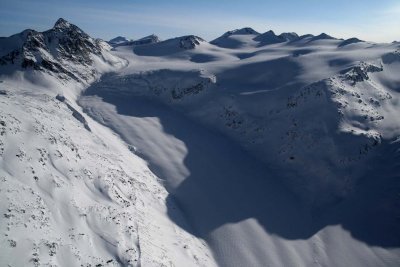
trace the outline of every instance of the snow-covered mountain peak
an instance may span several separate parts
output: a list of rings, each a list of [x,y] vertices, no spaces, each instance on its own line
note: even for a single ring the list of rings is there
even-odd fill
[[[254,40],[258,41],[260,42],[260,46],[269,44],[280,43],[284,42],[293,41],[299,38],[299,37],[296,33],[292,32],[282,33],[280,35],[276,35],[274,31],[270,30],[266,32],[255,37]]]
[[[341,42],[338,46],[339,47],[341,47],[356,43],[364,42],[364,41],[357,38],[351,38],[347,39]]]
[[[8,68],[11,71],[21,69],[31,69],[48,73],[64,80],[72,79],[78,81],[87,81],[95,76],[96,72],[93,65],[98,63],[110,66],[115,64],[121,65],[122,61],[108,53],[109,47],[106,43],[101,40],[92,38],[78,27],[70,23],[63,19],[58,19],[53,28],[43,32],[39,32],[32,30],[26,30],[19,34],[0,39],[0,47],[6,47],[1,53],[0,62],[0,67]]]
[[[206,41],[200,37],[193,35],[187,35],[189,36],[185,36],[179,37],[179,44],[180,48],[187,49],[192,49],[204,42]]]
[[[276,36],[276,35],[273,30],[270,30],[266,32],[263,34],[266,35]]]
[[[299,38],[299,35],[297,33],[293,32],[284,32],[286,33],[281,33],[279,36],[283,38],[288,41],[292,41]]]
[[[243,27],[245,28],[230,30],[232,31],[228,31],[221,36],[223,37],[227,37],[233,35],[257,35],[261,33],[259,33],[250,27]]]
[[[132,46],[145,45],[157,43],[161,41],[159,37],[157,35],[153,34],[146,36],[139,39],[133,40],[125,38],[126,37],[119,36],[110,40],[108,43],[115,48],[115,47],[122,46]]]
[[[299,35],[299,39],[303,39],[316,37],[312,34],[305,34],[300,36]]]
[[[244,27],[246,28],[237,29],[229,31],[225,33],[221,36],[211,41],[210,43],[224,48],[232,48],[230,49],[236,48],[255,45],[256,43],[253,39],[261,34],[249,27]]]
[[[59,18],[56,22],[53,28],[56,29],[64,29],[73,27],[77,27],[76,26],[70,23],[66,20],[62,18]]]
[[[24,39],[29,35],[34,33],[38,33],[38,32],[32,29],[25,29],[27,30],[23,30],[21,33],[17,34],[15,35],[17,35]],[[14,34],[13,36],[15,36]]]
[[[157,36],[158,35],[152,34],[141,38],[135,41],[150,40],[153,42],[158,42],[162,40]]]
[[[165,56],[175,54],[182,52],[186,50],[192,50],[206,42],[205,40],[200,37],[193,35],[187,35],[185,36],[177,37],[169,39],[162,41],[158,41],[154,37],[159,37],[155,36],[148,38],[150,39],[140,41],[140,40],[132,42],[135,43],[133,48],[135,53],[139,55],[152,56]],[[152,41],[153,43],[149,42]]]
[[[131,43],[134,45],[142,45],[156,43],[160,42],[161,40],[157,35],[153,34],[146,36],[136,40]]]
[[[147,36],[140,39],[148,39],[149,38],[154,39],[160,41],[160,38],[155,34],[151,34]]]
[[[121,36],[116,36],[118,37],[113,38],[108,41],[109,44],[113,46],[115,45],[119,45],[124,44],[131,41],[131,40],[125,37]]]
[[[280,36],[278,36],[271,30],[268,31],[255,37],[254,40],[260,42],[259,46],[260,45],[264,45],[268,44],[279,43],[287,41],[284,37]]]
[[[329,35],[325,33],[320,33],[322,34],[312,37],[311,41],[312,39],[312,41],[317,40],[332,40],[336,39],[336,38]]]

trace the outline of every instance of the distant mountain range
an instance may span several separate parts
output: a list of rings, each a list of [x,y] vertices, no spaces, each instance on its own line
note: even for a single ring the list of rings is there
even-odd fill
[[[327,34],[323,33],[317,36],[310,34],[300,36],[293,32],[288,32],[277,35],[271,30],[261,34],[249,27],[238,29],[226,32],[221,36],[209,42],[220,47],[231,48],[236,48],[240,45],[240,41],[235,41],[236,37],[239,37],[256,42],[257,46],[261,46],[279,43],[300,41],[305,39],[309,41],[326,40],[337,40],[337,39]],[[161,41],[155,34],[136,40],[132,40],[119,36],[108,41],[109,45],[116,46],[140,45],[160,42]],[[340,43],[339,46],[343,46],[357,42],[364,42],[356,38],[349,38]]]

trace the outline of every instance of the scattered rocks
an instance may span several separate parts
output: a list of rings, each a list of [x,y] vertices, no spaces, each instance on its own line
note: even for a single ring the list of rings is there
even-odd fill
[[[8,240],[9,242],[10,247],[16,247],[17,246],[17,242],[14,240]]]

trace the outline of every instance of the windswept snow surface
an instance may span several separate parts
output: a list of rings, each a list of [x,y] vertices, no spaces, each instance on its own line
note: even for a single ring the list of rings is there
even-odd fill
[[[214,266],[211,255],[205,244],[185,232],[177,226],[175,220],[184,220],[173,201],[169,200],[167,192],[158,179],[148,168],[145,162],[132,154],[128,146],[110,131],[88,118],[91,131],[87,130],[79,120],[75,119],[69,107],[55,98],[56,90],[52,93],[44,92],[42,88],[18,81],[6,80],[0,87],[8,92],[0,97],[1,147],[0,193],[2,218],[0,223],[1,239],[0,266],[167,266],[182,263],[186,266]],[[69,87],[64,88],[58,83],[59,88],[68,91]]]
[[[397,57],[398,46],[386,44],[379,45],[365,42],[339,46],[344,41],[325,35],[300,37],[296,40],[260,46],[252,43],[255,32],[247,32],[237,35],[243,45],[220,47],[204,43],[189,50],[173,51],[160,45],[144,47],[145,53],[132,53],[132,47],[120,47],[113,53],[129,61],[129,66],[114,74],[103,76],[101,80],[89,87],[79,102],[85,112],[120,135],[126,142],[136,148],[136,153],[147,161],[152,171],[165,180],[171,199],[176,199],[193,229],[187,231],[207,240],[220,266],[398,266],[400,262],[400,234],[398,212],[400,183],[398,158],[400,123],[397,116],[400,79],[400,62]],[[227,38],[235,36],[234,32],[223,36]],[[171,44],[175,39],[164,41]]]
[[[98,78],[102,73],[120,68],[126,61],[110,54],[107,45],[92,47],[92,39],[75,26],[60,18],[54,29],[62,33],[63,48],[55,46],[51,63],[65,67],[70,65],[69,71],[91,73],[82,80],[61,76],[57,69],[42,68],[48,47],[46,42],[39,50],[36,46],[28,48],[31,38],[15,44],[14,51],[24,50],[20,58],[36,53],[35,67],[20,67],[20,60],[0,65],[0,247],[0,266],[217,266],[205,242],[190,234],[185,227],[190,227],[174,200],[170,199],[162,181],[148,168],[147,163],[133,153],[134,149],[123,141],[110,130],[94,121],[83,113],[75,101],[84,88]],[[71,45],[78,53],[72,52],[65,57],[59,55]],[[89,60],[76,62],[83,50]],[[51,43],[61,43],[57,36]],[[42,33],[35,33],[34,37],[41,38]],[[83,73],[75,73],[78,78]]]
[[[400,260],[400,158],[400,123],[398,114],[400,99],[400,45],[336,39],[326,34],[298,36],[294,33],[276,34],[272,31],[261,34],[249,28],[231,31],[209,43],[199,37],[191,35],[146,44],[117,46],[112,50],[100,40],[95,41],[66,21],[60,19],[54,28],[65,38],[79,37],[86,46],[73,50],[84,55],[89,59],[81,64],[43,42],[39,48],[25,45],[25,33],[0,40],[2,53],[8,53],[0,67],[0,91],[1,215],[1,264],[15,266],[37,265],[90,266],[400,266]],[[64,77],[42,60],[49,60],[55,66],[72,64],[65,70],[83,79]],[[32,55],[36,55],[34,67],[17,65]],[[62,52],[75,40],[62,40]],[[34,32],[27,40],[33,40],[47,34]],[[13,43],[22,54],[9,52]],[[79,30],[77,34],[63,28]]]

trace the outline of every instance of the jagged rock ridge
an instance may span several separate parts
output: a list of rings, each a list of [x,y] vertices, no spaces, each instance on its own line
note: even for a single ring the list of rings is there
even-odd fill
[[[95,70],[91,67],[94,63],[94,56],[105,62],[111,63],[109,59],[116,59],[107,53],[110,47],[104,41],[92,38],[78,27],[61,18],[55,24],[52,29],[42,32],[38,32],[34,30],[27,30],[17,35],[21,41],[17,47],[7,53],[0,58],[0,66],[8,65],[15,68],[30,69],[47,72],[58,77],[65,79],[71,78],[75,80],[88,80],[95,75]],[[0,43],[8,41],[6,39],[2,39]],[[16,39],[12,35],[9,39]],[[87,67],[82,69],[82,66]]]

